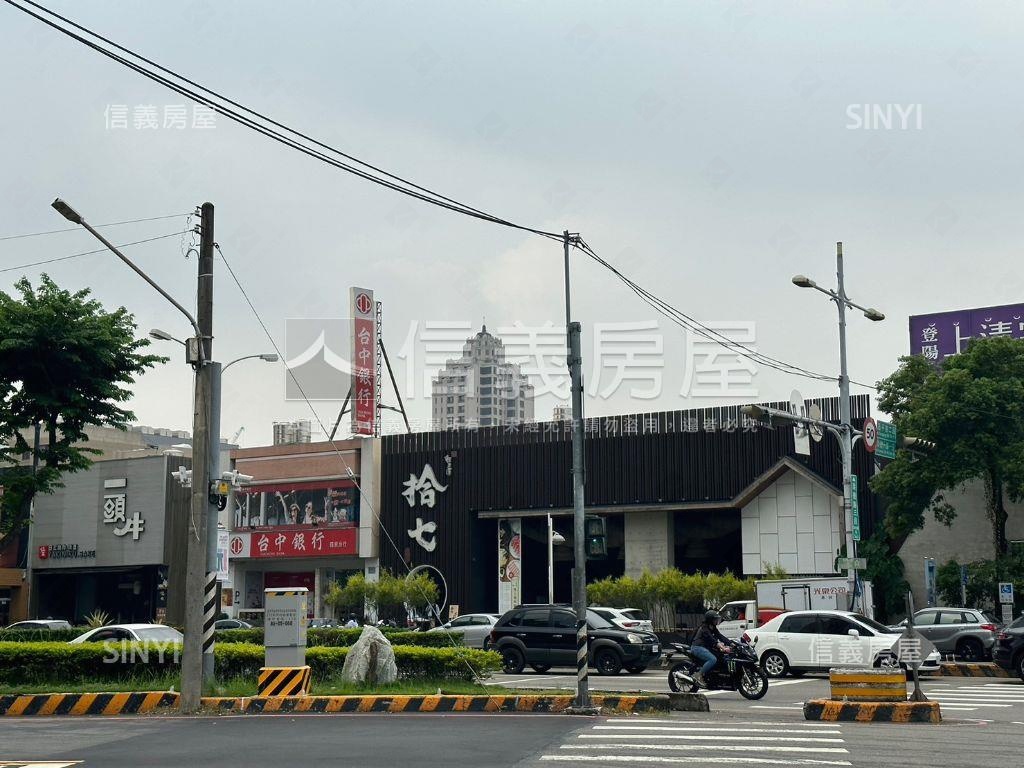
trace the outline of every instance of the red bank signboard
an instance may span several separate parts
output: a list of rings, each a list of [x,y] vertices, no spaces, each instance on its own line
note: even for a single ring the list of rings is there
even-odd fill
[[[290,558],[357,555],[358,545],[358,528],[337,528],[313,527],[300,530],[287,529],[275,531],[232,532],[229,543],[229,549],[233,558]]]
[[[352,343],[352,433],[358,435],[374,435],[376,407],[376,352],[377,344],[376,307],[371,290],[353,287],[350,291],[353,336]]]

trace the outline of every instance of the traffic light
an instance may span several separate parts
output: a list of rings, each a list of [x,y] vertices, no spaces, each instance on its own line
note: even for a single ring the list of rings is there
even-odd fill
[[[900,447],[904,448],[913,452],[923,453],[935,450],[937,447],[936,443],[919,437],[901,436],[899,440]]]
[[[587,515],[585,519],[586,549],[586,555],[588,559],[607,556],[606,524],[604,518],[596,515]]]

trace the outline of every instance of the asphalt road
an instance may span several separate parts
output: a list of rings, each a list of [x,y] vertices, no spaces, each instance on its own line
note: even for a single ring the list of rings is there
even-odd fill
[[[838,766],[842,768],[969,768],[1020,765],[1024,749],[1024,725],[1005,723],[914,724],[910,725],[807,723],[797,712],[723,709],[717,705],[712,713],[598,718],[539,715],[308,715],[185,717],[8,718],[0,720],[0,767],[36,765],[94,768],[181,767],[253,768],[322,765],[368,768],[448,768],[452,766],[537,768],[569,763],[579,766],[668,765],[730,766],[734,768],[774,768],[784,766]]]
[[[1024,724],[1024,683],[1019,679],[969,678],[922,676],[922,688],[927,696],[940,702],[944,718],[951,720],[983,721]],[[801,713],[803,701],[814,698],[829,698],[828,677],[821,675],[808,675],[800,678],[770,679],[768,694],[760,701],[747,701],[735,692],[712,691],[707,694],[714,709],[767,716],[772,713]],[[667,670],[650,670],[640,675],[622,674],[612,677],[594,675],[590,677],[590,690],[668,692]],[[489,683],[516,688],[575,688],[575,669],[558,669],[543,674],[495,675]]]

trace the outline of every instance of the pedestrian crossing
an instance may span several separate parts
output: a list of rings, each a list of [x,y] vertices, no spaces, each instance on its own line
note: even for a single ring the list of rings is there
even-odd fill
[[[690,764],[734,766],[738,768],[764,766],[851,766],[850,755],[842,735],[842,725],[835,723],[817,723],[798,721],[774,722],[770,721],[716,722],[704,720],[650,719],[615,718],[599,722],[575,735],[556,750],[548,750],[539,757],[540,764],[575,763],[590,765],[685,765]]]
[[[969,712],[981,709],[1005,710],[1024,706],[1024,686],[1014,682],[992,682],[978,685],[960,686],[945,684],[927,687],[925,691],[928,698],[939,702],[943,712]]]

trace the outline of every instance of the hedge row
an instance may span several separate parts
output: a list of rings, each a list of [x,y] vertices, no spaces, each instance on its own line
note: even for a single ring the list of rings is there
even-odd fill
[[[450,648],[455,643],[462,645],[462,633],[452,633],[450,638],[445,632],[416,632],[392,629],[384,632],[393,645],[432,647],[439,648]],[[338,647],[352,646],[358,639],[363,629],[318,628],[307,630],[307,647],[323,646]],[[215,643],[251,643],[262,645],[264,640],[264,631],[261,627],[250,629],[223,630],[215,632]]]
[[[403,645],[444,648],[453,646],[453,641],[461,645],[461,633],[456,632],[449,635],[443,632],[417,632],[390,629],[383,632],[394,645]],[[71,629],[48,630],[31,629],[25,630],[0,630],[0,642],[67,642],[88,631],[89,627],[76,627]],[[340,647],[353,645],[361,633],[361,629],[316,628],[307,630],[307,647],[322,646]],[[262,645],[265,631],[261,628],[224,630],[215,632],[215,642],[220,643],[253,643]]]
[[[50,683],[104,680],[113,681],[150,675],[157,676],[180,666],[180,645],[151,643],[146,644],[33,642],[0,642],[0,684]],[[444,649],[397,645],[394,649],[400,677],[406,679],[434,679],[473,680],[474,672],[485,676],[500,668],[500,657],[495,653],[461,647]],[[238,677],[255,678],[264,663],[264,646],[248,643],[220,643],[215,646],[216,675],[223,679]],[[307,649],[306,658],[315,679],[324,680],[340,677],[348,647],[316,646]]]

